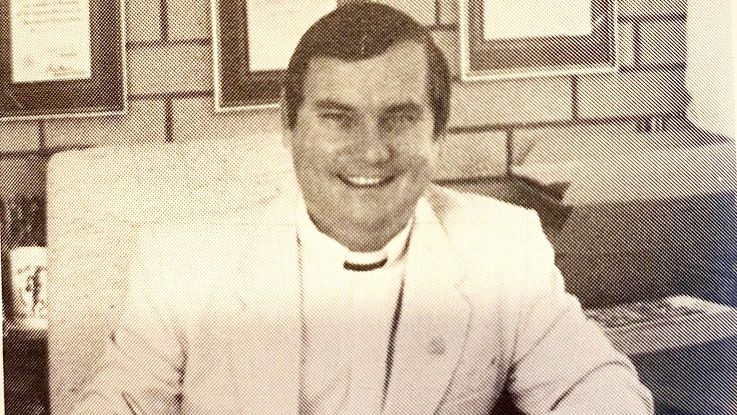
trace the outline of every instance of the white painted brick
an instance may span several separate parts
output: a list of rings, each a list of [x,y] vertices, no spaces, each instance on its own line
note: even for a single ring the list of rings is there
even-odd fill
[[[435,23],[435,0],[378,0],[378,2],[386,4],[398,9],[410,15],[420,23],[426,26],[431,25]]]
[[[617,74],[595,75],[580,77],[578,85],[578,112],[580,117],[587,118],[630,116],[646,115],[650,114],[679,112],[684,110],[687,100],[687,95],[684,84],[684,76],[683,71],[648,71]]]
[[[250,111],[237,111],[222,113],[215,113],[213,101],[211,98],[174,99],[173,106],[173,135],[174,141],[186,141],[204,139],[266,140],[273,140],[276,147],[282,145],[280,140],[281,130],[280,118],[278,109],[266,109]]]
[[[661,64],[684,63],[686,59],[686,27],[685,20],[644,22],[640,27],[640,62],[645,65],[652,64]]]
[[[572,112],[572,91],[570,77],[556,77],[505,81],[456,83],[453,87],[451,99],[451,114],[449,123],[451,127],[524,123],[546,121],[570,119]]]
[[[440,24],[459,24],[459,0],[441,0],[439,8],[440,8],[439,15],[440,13]]]
[[[0,124],[0,153],[4,153],[24,151],[35,150],[39,148],[39,125],[38,121],[2,121]]]
[[[160,0],[126,0],[126,37],[128,42],[147,41],[159,40],[161,32],[160,11]]]
[[[136,144],[148,142],[163,142],[165,137],[165,114],[163,101],[157,100],[137,100],[129,102],[128,114],[121,116],[108,116],[85,118],[75,118],[50,120],[45,124],[46,140],[46,146],[51,147],[92,146],[122,144]]]
[[[449,134],[445,137],[442,143],[440,159],[435,169],[434,179],[454,179],[480,177],[497,176],[505,174],[506,168],[506,133],[499,131],[489,131],[491,132]]]
[[[629,17],[638,16],[666,15],[671,14],[679,14],[686,13],[686,6],[687,0],[618,0],[620,16],[625,16]],[[694,1],[709,1],[707,0],[691,0]]]
[[[210,0],[167,0],[168,10],[169,38],[173,40],[179,40],[211,38],[211,31]]]
[[[454,31],[441,30],[443,31],[433,31],[433,38],[438,47],[444,54],[449,66],[451,76],[456,77],[460,76],[459,47],[458,33]]]
[[[151,94],[175,92],[212,91],[212,58],[210,46],[191,44],[178,44],[176,45],[160,45],[131,48],[128,52],[129,84],[129,93],[134,95],[139,94]]]
[[[631,23],[624,23],[619,25],[619,65],[624,67],[631,66],[635,64],[634,30],[634,25]]]

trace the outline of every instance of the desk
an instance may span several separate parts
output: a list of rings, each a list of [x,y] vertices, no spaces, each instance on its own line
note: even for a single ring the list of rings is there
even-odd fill
[[[660,300],[619,305],[611,308],[587,310],[587,314],[603,325],[608,336],[616,348],[630,357],[637,368],[641,381],[650,389],[654,396],[658,415],[737,415],[737,309],[688,296],[675,296]]]
[[[642,382],[650,388],[659,405],[674,414],[693,415],[737,415],[737,336],[730,337],[687,347],[671,349],[633,356],[632,359],[638,369]]]
[[[634,355],[632,359],[636,366],[644,384],[650,388],[656,400],[656,415],[737,415],[737,335],[704,343]],[[10,330],[4,340],[4,358],[6,413],[16,415],[48,415],[49,401],[49,391],[47,382],[48,368],[46,362],[48,357],[46,337],[32,333],[16,330]],[[510,399],[504,399],[497,407],[493,415],[522,415],[512,406]]]
[[[48,348],[46,336],[36,332],[10,329],[3,340],[4,384],[6,415],[39,415],[48,414],[49,403],[48,370],[47,362],[48,358]]]
[[[492,196],[537,209],[544,225],[558,252],[567,255],[562,267],[570,291],[586,300],[589,305],[598,306],[630,300],[640,300],[642,295],[657,296],[671,295],[679,289],[694,287],[693,294],[700,294],[710,287],[736,287],[729,273],[729,283],[716,283],[715,273],[704,273],[708,278],[701,278],[677,269],[679,265],[704,262],[710,264],[719,263],[708,260],[714,257],[733,259],[733,242],[725,243],[721,241],[733,241],[734,195],[701,196],[686,200],[649,201],[626,203],[616,206],[602,206],[566,207],[557,205],[525,184],[512,180],[479,179],[445,184],[460,190],[471,191]],[[656,376],[659,367],[670,373],[675,370],[677,375],[698,362],[680,362],[689,355],[659,358],[655,355],[635,356],[635,362],[643,368],[645,382],[654,390],[658,405],[658,415],[696,415],[700,412],[688,412],[678,408],[691,408],[667,397],[671,391],[668,378],[661,379]],[[89,336],[86,331],[66,332],[68,328],[62,324],[51,328],[52,336],[56,328],[55,349],[57,359],[78,353],[82,359],[89,350],[89,338],[79,340],[76,336]],[[78,386],[60,383],[52,385],[52,393],[57,399],[57,405],[64,405]],[[642,246],[655,252],[652,256],[634,257],[625,252],[620,256],[609,253]],[[112,275],[122,261],[113,251],[109,267],[92,275]],[[93,253],[108,252],[93,243],[104,234],[89,235]],[[64,315],[66,322],[89,317],[81,313]],[[116,313],[119,308],[105,307],[100,313]],[[597,267],[579,258],[584,257],[596,259]],[[109,240],[119,242],[125,238],[114,233]],[[78,236],[67,229],[58,234]],[[75,268],[68,272],[72,275],[82,272]],[[61,298],[73,298],[67,290]],[[648,237],[652,234],[662,236],[662,240]],[[657,258],[658,267],[651,266],[653,258]],[[690,389],[682,389],[674,394],[687,393]],[[735,291],[724,290],[724,298]],[[67,306],[73,310],[84,310],[80,307]],[[111,283],[99,283],[107,288]],[[674,258],[681,258],[674,266]],[[716,255],[700,254],[707,251]],[[716,294],[707,297],[723,297]]]

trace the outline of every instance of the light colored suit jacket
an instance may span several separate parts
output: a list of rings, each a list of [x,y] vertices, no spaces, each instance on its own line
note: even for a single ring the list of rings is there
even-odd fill
[[[511,394],[519,408],[530,414],[652,414],[651,394],[641,385],[629,360],[612,348],[598,326],[586,320],[576,299],[565,293],[562,279],[554,263],[554,255],[534,213],[492,199],[431,187],[418,204],[407,259],[401,315],[396,335],[392,371],[386,399],[385,414],[489,414],[503,389]],[[109,341],[97,375],[82,393],[75,414],[297,414],[298,405],[301,332],[300,285],[295,215],[297,193],[284,191],[255,208],[251,224],[167,224],[143,230],[137,260],[133,263],[125,315]]]

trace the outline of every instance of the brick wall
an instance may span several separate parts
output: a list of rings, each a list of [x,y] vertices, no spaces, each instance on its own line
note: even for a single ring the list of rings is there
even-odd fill
[[[543,130],[547,136],[582,128],[632,132],[639,120],[656,117],[669,119],[682,116],[686,102],[684,84],[685,0],[620,0],[619,29],[622,67],[618,73],[470,83],[454,82],[450,129],[438,178],[503,174],[509,157],[532,136]],[[0,198],[16,193],[43,193],[45,160],[53,153],[64,149],[114,144],[178,141],[206,138],[235,138],[246,129],[269,131],[279,130],[278,112],[274,110],[213,114],[210,6],[209,0],[127,0],[126,36],[129,110],[128,115],[78,119],[0,122]],[[458,72],[458,0],[385,0],[409,13],[428,26],[447,55],[456,76]]]

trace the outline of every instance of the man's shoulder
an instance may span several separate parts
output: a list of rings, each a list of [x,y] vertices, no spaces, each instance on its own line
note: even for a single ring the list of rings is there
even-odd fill
[[[522,272],[535,264],[543,268],[548,266],[548,261],[552,261],[552,250],[535,211],[484,196],[459,192],[445,188],[433,187],[427,198],[456,253],[468,264],[475,269],[495,269],[512,278],[523,278]]]
[[[508,229],[515,229],[519,231],[519,227],[532,222],[537,222],[537,214],[532,210],[493,198],[473,193],[466,193],[439,186],[432,186],[427,193],[427,199],[441,222],[447,226],[463,225],[472,224],[483,229],[495,228],[499,230]]]

